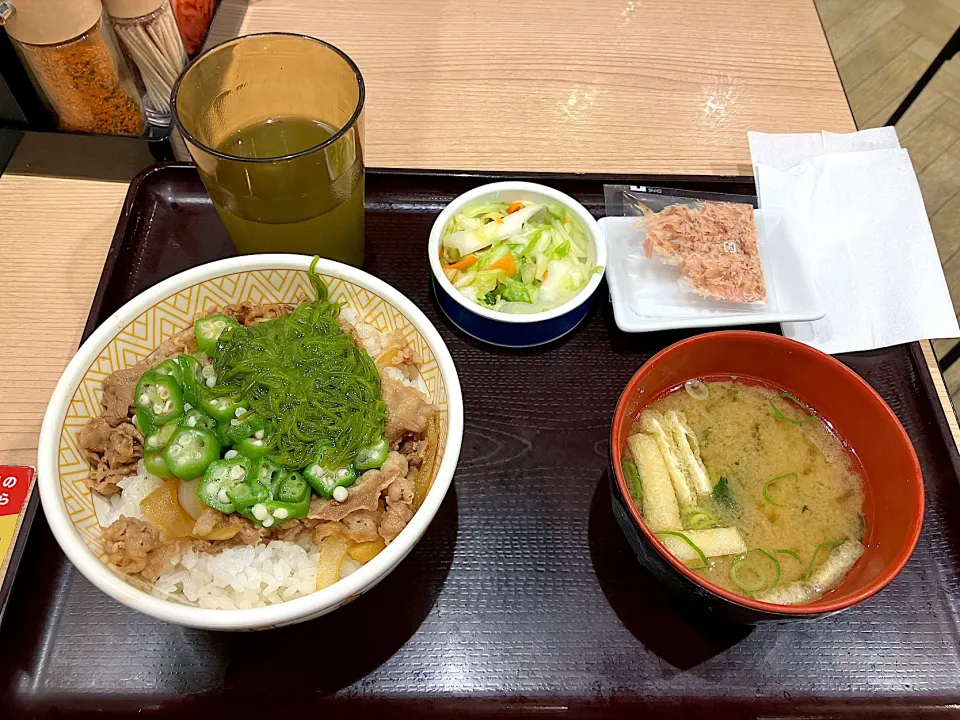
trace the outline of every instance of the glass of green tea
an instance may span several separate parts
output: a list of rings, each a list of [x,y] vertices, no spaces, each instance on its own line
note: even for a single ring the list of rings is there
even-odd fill
[[[173,90],[173,114],[178,128],[228,233],[239,253],[280,252],[315,254],[361,267],[364,254],[364,181],[362,113],[365,93],[362,76],[356,64],[338,48],[316,39],[293,34],[273,33],[240,37],[208,50],[186,69]]]

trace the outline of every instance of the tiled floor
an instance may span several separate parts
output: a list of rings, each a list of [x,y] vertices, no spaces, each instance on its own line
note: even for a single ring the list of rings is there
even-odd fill
[[[860,128],[876,127],[884,124],[960,24],[960,0],[815,0],[855,118]],[[896,126],[902,145],[909,150],[919,181],[955,308],[960,313],[960,130],[960,55],[942,68]],[[959,361],[945,375],[955,405],[960,406],[960,365]],[[934,345],[942,357],[958,340],[941,340]]]

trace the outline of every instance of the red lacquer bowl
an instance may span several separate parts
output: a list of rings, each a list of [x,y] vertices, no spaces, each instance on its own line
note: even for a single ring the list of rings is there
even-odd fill
[[[736,621],[749,623],[811,618],[844,610],[869,598],[891,582],[906,564],[916,545],[923,520],[924,489],[919,463],[907,434],[889,406],[861,377],[832,357],[800,343],[771,334],[746,331],[726,331],[701,335],[673,344],[649,360],[631,379],[618,402],[612,427],[611,448],[614,511],[620,525],[642,563],[674,590]],[[846,445],[862,469],[864,477],[865,552],[841,585],[814,603],[800,606],[774,605],[739,596],[702,579],[671,555],[648,529],[630,496],[620,467],[630,429],[642,409],[668,391],[693,378],[730,378],[784,388],[812,407]]]

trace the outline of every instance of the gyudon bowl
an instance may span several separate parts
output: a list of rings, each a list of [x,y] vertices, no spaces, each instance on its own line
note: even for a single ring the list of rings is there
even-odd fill
[[[463,428],[462,398],[455,367],[439,334],[416,306],[392,287],[360,270],[321,259],[314,269],[328,293],[336,338],[341,351],[365,368],[366,386],[382,400],[383,434],[378,453],[351,454],[352,484],[316,465],[269,474],[253,450],[263,441],[278,448],[282,431],[277,424],[246,428],[257,401],[251,394],[249,407],[207,426],[216,408],[208,402],[227,375],[225,336],[206,354],[195,346],[194,321],[218,312],[237,319],[238,337],[253,338],[251,327],[314,300],[318,293],[309,257],[277,254],[233,258],[190,269],[150,288],[115,312],[81,347],[59,381],[45,415],[39,444],[38,475],[43,509],[60,547],[86,578],[117,601],[159,619],[188,626],[222,630],[263,629],[302,621],[328,613],[373,587],[411,551],[435,515],[450,485],[460,450]],[[195,409],[187,400],[187,375],[180,376],[183,398],[161,376],[160,359],[188,355],[202,387],[193,391],[207,400]],[[211,435],[222,440],[204,474],[181,463],[184,453],[209,451]],[[269,492],[255,504],[242,506],[243,489],[229,483],[238,465],[250,472],[240,482]],[[349,403],[336,408],[319,406],[333,420],[350,415]],[[183,412],[175,421],[159,422],[178,402]],[[305,517],[303,489],[309,471],[309,515]],[[320,459],[334,454],[318,441]],[[153,442],[166,442],[160,450],[151,450]],[[316,418],[308,414],[298,429]]]

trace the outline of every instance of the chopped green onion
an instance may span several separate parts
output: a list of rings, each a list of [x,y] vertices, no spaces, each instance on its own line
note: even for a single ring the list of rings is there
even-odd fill
[[[691,568],[693,569],[704,570],[709,568],[710,564],[704,552],[692,541],[683,533],[671,531],[663,531],[655,533],[656,536],[669,536],[678,538],[687,544],[690,548],[694,550],[703,562],[703,568]]]
[[[762,549],[758,548],[753,551],[761,554],[768,559],[774,564],[776,575],[769,587],[771,588],[777,585],[781,576],[781,566],[778,560],[773,555]]]
[[[730,571],[731,580],[743,591],[749,593],[772,588],[778,584],[781,577],[781,566],[778,560],[770,553],[760,548],[756,548],[749,551],[739,559],[732,564]],[[749,556],[754,553],[759,554],[771,562],[775,573],[773,580],[768,582],[768,574]],[[755,583],[744,577],[743,573],[751,573],[757,578]]]
[[[637,502],[641,502],[643,498],[643,492],[639,472],[635,464],[625,456],[621,461],[621,468],[629,490]]]
[[[779,409],[772,398],[769,402],[774,412],[775,419],[788,422],[797,425],[803,424],[817,420],[816,416],[811,408],[789,392],[781,392],[777,397],[784,398],[788,398],[797,406],[809,413],[809,417],[801,420],[795,420],[788,417]]]
[[[787,549],[778,549],[774,551],[778,554],[782,554],[787,555],[794,558],[797,562],[802,562],[800,555],[795,551]]]
[[[718,527],[720,523],[716,516],[707,511],[693,508],[684,512],[682,518],[683,523],[686,528],[696,530],[703,530]]]
[[[769,492],[770,487],[776,483],[783,480],[791,479],[795,481],[799,480],[798,476],[796,472],[792,472],[787,474],[776,477],[766,482],[763,487],[762,494],[765,501],[774,506],[779,507],[783,507],[785,504],[776,502],[770,497]]]
[[[821,550],[831,550],[845,542],[844,538],[835,540],[824,542],[816,546],[811,560],[805,572],[804,577],[805,580],[809,580],[813,572],[814,566],[818,556]]]
[[[766,575],[763,570],[754,563],[748,562],[744,558],[735,562],[731,567],[730,572],[730,576],[733,581],[742,591],[750,593],[758,591],[767,587],[767,582]],[[755,577],[754,582],[741,576],[745,572],[752,573]]]

